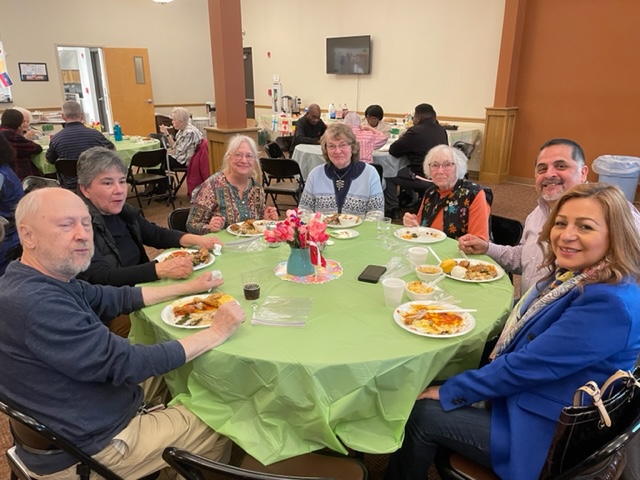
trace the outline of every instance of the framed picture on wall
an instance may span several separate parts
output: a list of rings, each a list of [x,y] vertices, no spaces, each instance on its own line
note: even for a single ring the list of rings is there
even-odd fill
[[[49,81],[46,63],[18,63],[21,81]]]

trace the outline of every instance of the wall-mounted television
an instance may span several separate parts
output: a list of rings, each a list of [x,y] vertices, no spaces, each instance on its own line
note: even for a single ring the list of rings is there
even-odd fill
[[[371,70],[371,36],[365,36],[337,37],[326,39],[326,74],[370,74]]]

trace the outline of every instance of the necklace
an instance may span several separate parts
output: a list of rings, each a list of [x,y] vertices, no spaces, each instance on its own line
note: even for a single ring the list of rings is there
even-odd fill
[[[335,182],[336,189],[339,191],[343,188],[344,188],[345,182],[343,179],[349,172],[350,171],[353,164],[350,164],[350,165],[342,175],[339,175],[336,169],[334,167],[333,172],[337,179]]]

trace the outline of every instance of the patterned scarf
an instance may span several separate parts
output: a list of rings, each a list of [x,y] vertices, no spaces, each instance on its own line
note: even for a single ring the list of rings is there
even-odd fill
[[[542,310],[574,289],[585,283],[587,279],[595,277],[599,271],[604,268],[606,262],[601,262],[593,267],[574,272],[564,269],[557,269],[553,279],[539,294],[535,285],[530,288],[511,312],[495,347],[490,356],[491,360],[503,353],[526,324]]]
[[[469,212],[469,208],[478,193],[482,189],[479,185],[460,178],[449,193],[441,198],[439,189],[434,185],[425,191],[425,199],[421,219],[422,226],[430,226],[441,208],[443,211],[443,230],[448,237],[456,239],[468,232]]]

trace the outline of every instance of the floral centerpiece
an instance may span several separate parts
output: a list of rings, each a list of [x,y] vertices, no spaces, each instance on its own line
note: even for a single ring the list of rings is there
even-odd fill
[[[320,252],[320,246],[329,239],[326,230],[326,224],[322,221],[320,213],[315,213],[306,224],[301,219],[299,210],[294,209],[286,211],[286,219],[277,223],[273,230],[265,230],[264,235],[266,241],[271,243],[284,242],[288,243],[291,249],[291,253],[287,265],[287,273],[298,276],[304,276],[314,273],[314,265],[326,266],[326,263]]]

